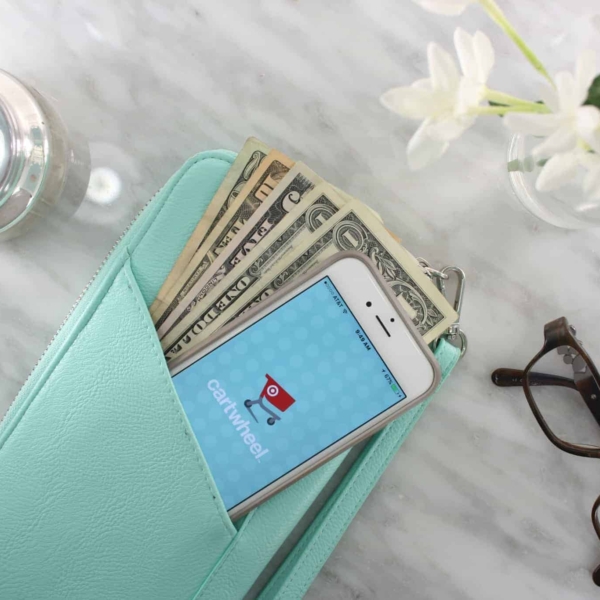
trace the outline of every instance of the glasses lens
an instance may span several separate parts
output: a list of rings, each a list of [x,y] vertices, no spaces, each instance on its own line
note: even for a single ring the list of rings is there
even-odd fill
[[[552,351],[540,358],[528,375],[528,381],[533,398],[539,410],[553,433],[565,442],[581,446],[600,448],[600,426],[594,415],[594,410],[600,420],[600,397],[598,384],[584,360],[572,349],[565,347]],[[585,393],[589,407],[579,389]]]

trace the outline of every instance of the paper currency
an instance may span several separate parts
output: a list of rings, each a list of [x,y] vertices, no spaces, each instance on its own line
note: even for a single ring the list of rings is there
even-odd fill
[[[344,192],[323,181],[307,167],[268,147],[250,137],[188,242],[151,308],[151,313],[168,360],[202,343],[222,326],[236,318],[294,278],[337,252],[350,249],[361,251],[371,259],[387,281],[427,342],[434,340],[452,324],[456,316],[449,304],[423,272],[417,262],[401,245],[400,238],[386,229],[379,214]]]
[[[346,192],[342,190],[336,186],[332,186],[340,196],[348,202],[356,200],[358,201],[357,199]],[[383,220],[379,213],[369,206],[365,204],[365,206],[373,215],[376,219],[383,223]]]
[[[269,152],[270,148],[255,138],[251,137],[247,140],[206,210],[157,295],[156,299],[150,308],[150,312],[153,317],[164,309],[164,302],[169,291],[182,274],[197,250],[200,248],[205,239],[218,224],[222,217]]]
[[[154,321],[159,337],[163,337],[169,330],[172,323],[186,307],[179,305],[209,266],[242,228],[247,221],[294,165],[293,161],[281,153],[273,150],[262,161],[230,207],[221,218],[219,223],[206,238],[201,247],[196,252],[181,276],[171,288],[161,307],[160,314],[156,311]]]
[[[197,319],[174,339],[166,340],[162,347],[168,360],[205,339],[219,327],[236,318],[255,305],[272,294],[292,279],[337,252],[345,250],[357,250],[369,256],[398,297],[402,297],[416,312],[415,324],[427,343],[432,341],[455,321],[456,314],[438,290],[416,265],[412,256],[395,241],[372,213],[357,201],[347,204],[322,227],[318,229],[300,246],[260,277],[245,287],[243,293],[228,301],[228,305],[216,302],[205,308],[209,311],[203,321]]]
[[[283,220],[254,250],[252,254],[237,265],[202,301],[177,327],[172,329],[161,342],[169,358],[202,341],[219,326],[225,323],[218,318],[222,313],[233,305],[242,301],[247,291],[271,269],[276,270],[278,262],[283,257],[306,243],[317,229],[325,224],[344,208],[346,201],[328,184],[324,182],[315,187],[301,202],[298,207]]]
[[[263,238],[267,235],[298,206],[303,197],[313,189],[322,179],[301,162],[294,166],[255,212],[227,246],[204,271],[183,299],[179,300],[179,305],[164,322],[163,329],[167,332],[178,326],[203,298],[257,246]]]

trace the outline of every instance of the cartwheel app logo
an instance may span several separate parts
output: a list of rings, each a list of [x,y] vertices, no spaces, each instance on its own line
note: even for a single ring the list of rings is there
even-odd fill
[[[260,394],[259,398],[255,400],[247,399],[243,404],[257,423],[259,422],[257,417],[254,412],[253,407],[257,406],[269,415],[266,422],[271,426],[281,419],[281,416],[274,411],[265,404],[265,400],[275,408],[282,413],[286,411],[295,403],[295,399],[278,383],[273,379],[270,375],[266,374],[266,382]]]

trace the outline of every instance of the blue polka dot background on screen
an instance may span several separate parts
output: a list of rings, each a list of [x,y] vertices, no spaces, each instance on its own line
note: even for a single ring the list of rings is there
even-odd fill
[[[390,372],[329,278],[325,277],[173,377],[173,382],[227,509],[234,507],[406,397],[402,389]]]

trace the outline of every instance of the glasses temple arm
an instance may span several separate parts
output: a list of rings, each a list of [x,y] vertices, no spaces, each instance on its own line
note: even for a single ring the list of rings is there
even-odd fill
[[[528,376],[529,386],[549,386],[566,387],[572,389],[577,390],[575,382],[569,378],[535,372],[530,372]],[[522,387],[524,370],[501,368],[493,372],[491,377],[494,384],[500,387]]]
[[[597,514],[600,507],[600,495],[594,503],[591,513],[592,520],[593,526],[598,537],[600,538],[600,525]],[[594,583],[598,586],[600,586],[600,566],[599,564],[593,572],[592,576]]]

